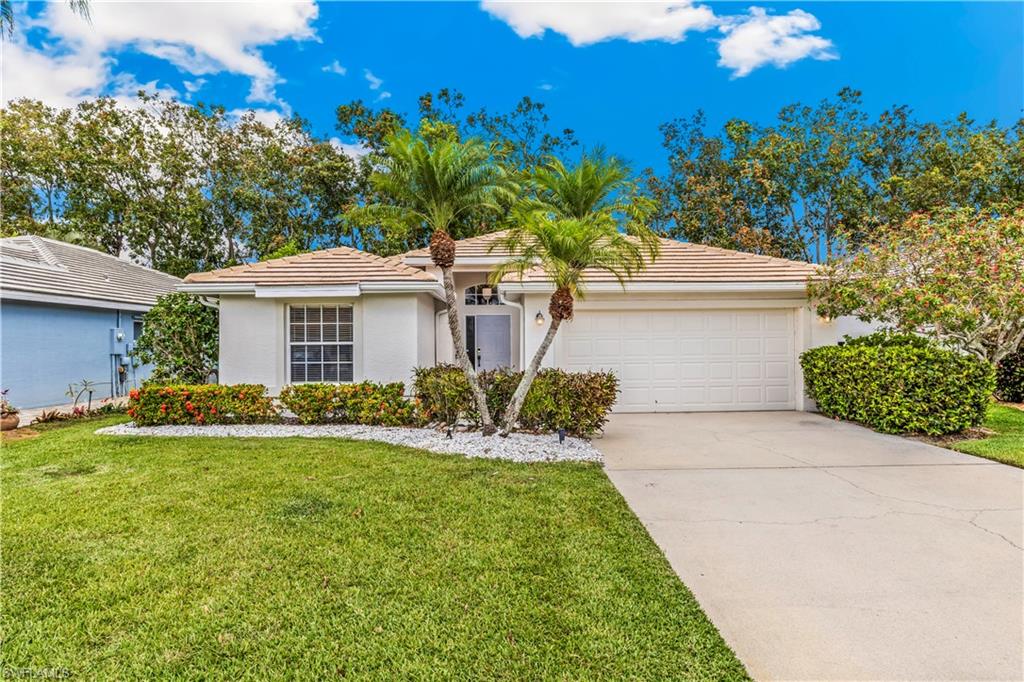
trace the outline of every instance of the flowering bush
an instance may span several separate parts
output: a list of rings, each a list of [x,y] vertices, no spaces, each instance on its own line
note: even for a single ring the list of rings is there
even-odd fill
[[[618,381],[614,374],[607,372],[568,372],[558,369],[543,369],[537,375],[528,393],[518,420],[520,429],[530,431],[554,431],[564,428],[571,435],[588,436],[602,428],[617,397]],[[463,372],[452,364],[417,369],[414,390],[420,402],[424,420],[451,424],[462,418],[476,425],[479,420]],[[494,421],[501,421],[504,411],[522,376],[522,372],[494,370],[477,373],[485,394]]]
[[[304,424],[327,423],[331,422],[369,425],[400,426],[416,425],[421,422],[416,402],[404,398],[404,383],[376,384],[369,381],[355,384],[327,384],[313,383],[288,386],[280,394],[281,403]]]
[[[266,395],[266,387],[256,384],[221,385],[213,384],[184,385],[149,384],[129,392],[128,414],[139,426],[162,425],[224,424],[241,423],[248,424],[274,421],[278,415],[271,398]]]

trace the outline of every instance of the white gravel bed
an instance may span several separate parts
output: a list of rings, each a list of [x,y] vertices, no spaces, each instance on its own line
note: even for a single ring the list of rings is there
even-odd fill
[[[499,436],[485,437],[478,432],[455,432],[450,440],[446,434],[432,429],[351,425],[300,425],[278,424],[242,425],[196,425],[139,427],[131,422],[98,429],[96,433],[102,435],[137,436],[273,437],[341,438],[382,442],[412,447],[439,453],[459,454],[472,458],[500,459],[523,463],[538,462],[602,462],[602,455],[588,440],[569,437],[560,445],[556,434],[539,435],[515,433],[505,438]]]

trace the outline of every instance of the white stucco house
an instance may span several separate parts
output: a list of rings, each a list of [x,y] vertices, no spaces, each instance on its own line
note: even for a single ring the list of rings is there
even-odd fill
[[[621,381],[617,412],[756,410],[804,410],[813,407],[804,395],[798,356],[804,350],[869,330],[855,319],[822,320],[813,313],[806,296],[806,282],[815,267],[806,263],[663,239],[661,255],[623,289],[609,274],[597,273],[587,279],[585,300],[577,302],[574,320],[563,325],[543,364],[572,370],[601,369],[614,371]],[[425,248],[387,259],[344,246],[306,254],[190,275],[178,289],[218,299],[220,311],[220,382],[225,383],[262,383],[275,395],[289,383],[328,381],[410,381],[413,368],[453,360],[440,277]],[[522,367],[539,345],[548,323],[547,304],[552,289],[540,271],[490,286],[487,275],[506,255],[492,250],[495,234],[458,241],[454,272],[460,303],[459,313],[469,355],[478,368]]]

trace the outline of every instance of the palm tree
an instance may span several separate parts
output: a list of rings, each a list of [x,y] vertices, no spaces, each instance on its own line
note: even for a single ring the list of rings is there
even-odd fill
[[[457,363],[465,375],[480,415],[482,432],[489,436],[496,431],[482,390],[465,348],[457,308],[457,297],[452,270],[455,259],[456,244],[449,232],[462,221],[488,213],[498,213],[515,198],[514,184],[503,168],[494,162],[491,148],[478,140],[472,139],[463,143],[444,140],[428,142],[403,130],[386,137],[384,152],[371,160],[376,170],[370,175],[370,182],[377,193],[391,202],[369,205],[362,211],[382,225],[420,225],[431,232],[429,248],[432,261],[442,272],[447,308],[447,315]]]
[[[530,387],[563,320],[572,319],[575,299],[584,298],[584,276],[589,269],[610,272],[624,287],[627,280],[646,266],[646,259],[657,258],[660,242],[645,222],[655,207],[652,200],[637,193],[635,184],[629,180],[629,169],[619,160],[596,153],[585,156],[575,168],[569,168],[555,158],[533,172],[530,182],[534,195],[520,203],[514,215],[515,223],[493,248],[502,248],[515,255],[492,272],[491,281],[496,284],[510,274],[522,275],[539,268],[556,288],[549,301],[550,325],[506,409],[502,435],[507,435],[514,427]]]
[[[11,37],[13,34],[15,23],[13,4],[13,0],[0,0],[0,38]],[[67,0],[69,6],[72,11],[88,21],[90,20],[90,13],[89,0]]]

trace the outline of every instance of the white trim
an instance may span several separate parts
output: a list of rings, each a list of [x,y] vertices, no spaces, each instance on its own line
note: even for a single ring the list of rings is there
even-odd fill
[[[258,285],[254,287],[254,294],[256,298],[286,298],[337,297],[351,298],[360,296],[360,287],[356,284],[351,285],[344,285],[322,286],[318,285],[306,286],[268,286]]]
[[[13,301],[59,305],[117,310],[123,310],[133,312],[145,312],[151,309],[151,305],[69,296],[48,294],[15,290],[0,290],[0,299],[7,301]]]
[[[443,286],[440,282],[434,281],[431,282],[423,281],[421,282],[366,282],[358,284],[362,292],[369,293],[430,293],[439,299],[444,300],[444,291]]]
[[[250,283],[183,283],[176,286],[177,291],[200,294],[243,294],[247,293],[251,294],[255,293],[255,285]]]
[[[715,282],[674,283],[650,282],[627,282],[625,288],[617,283],[602,283],[583,284],[587,293],[666,293],[675,292],[698,293],[717,293],[798,292],[802,293],[806,291],[806,282]],[[503,283],[498,286],[504,293],[549,293],[555,289],[549,282],[527,282],[525,283]]]
[[[443,288],[439,282],[425,282],[369,282],[345,285],[261,285],[250,283],[188,283],[177,286],[177,290],[197,294],[250,294],[258,298],[333,298],[337,297],[352,298],[357,297],[364,293],[428,293],[443,300]]]

